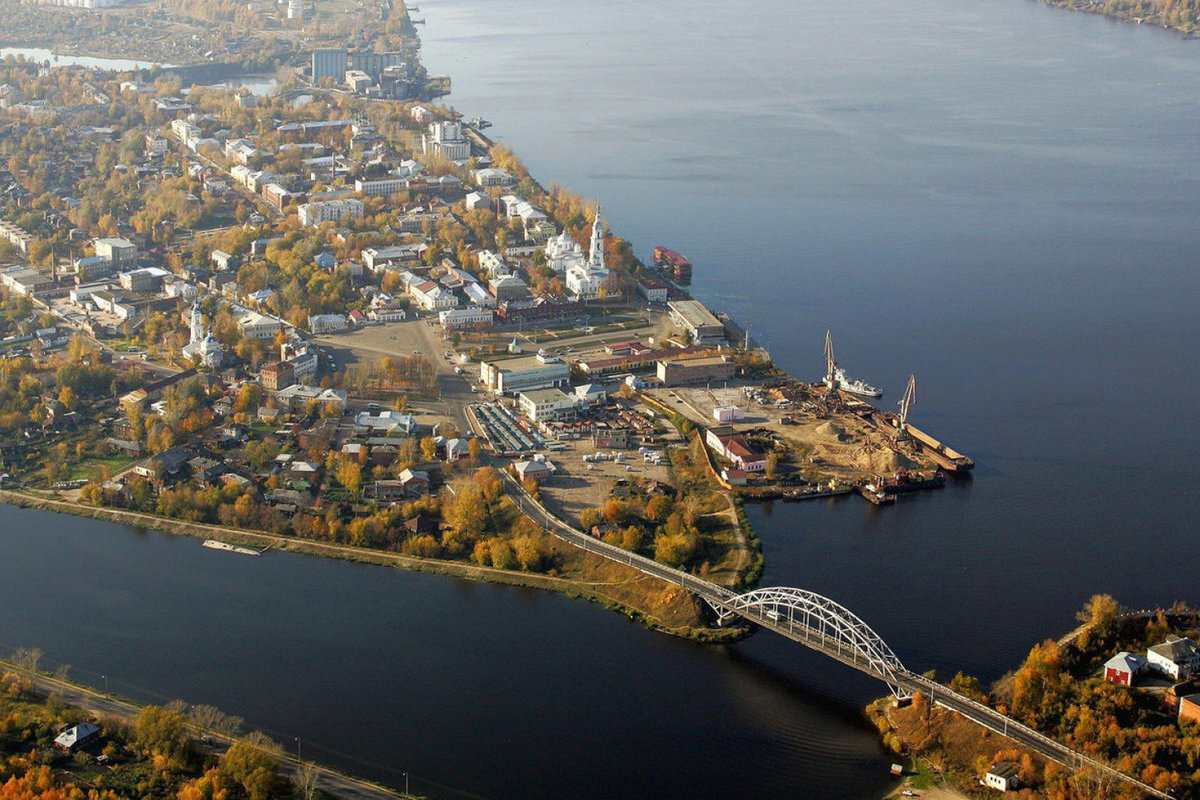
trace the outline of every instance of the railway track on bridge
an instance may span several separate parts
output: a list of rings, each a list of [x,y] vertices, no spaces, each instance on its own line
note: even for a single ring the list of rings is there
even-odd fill
[[[987,706],[905,668],[886,643],[868,625],[839,603],[802,589],[767,588],[741,594],[598,539],[568,525],[531,497],[515,479],[501,470],[508,493],[518,500],[523,511],[557,538],[586,551],[687,589],[706,601],[723,621],[735,615],[886,683],[899,698],[921,692],[933,703],[948,709],[1055,762],[1075,770],[1090,770],[1131,786],[1152,797],[1174,800],[1173,796],[1119,770],[1109,764],[1079,752]]]

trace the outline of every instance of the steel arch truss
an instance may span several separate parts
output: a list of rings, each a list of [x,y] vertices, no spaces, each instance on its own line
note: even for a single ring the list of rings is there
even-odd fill
[[[759,589],[730,598],[720,604],[722,617],[736,614],[777,629],[842,661],[881,678],[897,689],[896,679],[908,672],[886,642],[855,614],[835,601],[807,590],[781,587]]]

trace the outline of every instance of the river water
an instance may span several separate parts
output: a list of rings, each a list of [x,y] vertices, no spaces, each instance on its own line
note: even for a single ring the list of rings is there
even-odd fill
[[[1087,595],[1106,590],[1132,606],[1195,600],[1200,547],[1189,519],[1200,444],[1196,421],[1197,271],[1200,44],[1157,31],[1013,0],[883,2],[819,5],[763,0],[746,15],[724,2],[531,0],[518,10],[482,0],[426,0],[423,58],[430,70],[454,76],[453,104],[467,116],[484,115],[544,182],[556,180],[604,203],[606,215],[644,257],[659,242],[686,252],[696,264],[695,295],[747,323],[787,370],[815,379],[821,372],[823,331],[833,329],[840,362],[896,398],[910,371],[919,378],[914,422],[978,460],[974,479],[880,510],[856,500],[750,508],[767,551],[767,583],[814,588],[852,608],[887,639],[908,667],[998,677],[1038,639],[1065,630]],[[2,507],[0,522],[0,646],[40,645],[51,659],[87,666],[81,677],[145,699],[214,703],[310,754],[393,783],[411,770],[415,789],[441,797],[878,797],[887,786],[885,757],[857,710],[883,687],[774,637],[757,636],[730,649],[705,648],[643,631],[608,611],[552,595],[291,555],[244,558],[203,550],[197,541]]]

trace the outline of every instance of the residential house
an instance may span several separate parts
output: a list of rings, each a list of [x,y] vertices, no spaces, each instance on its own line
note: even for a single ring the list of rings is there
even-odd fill
[[[177,481],[184,476],[188,462],[191,457],[186,450],[177,446],[136,464],[133,472],[158,484]]]
[[[429,474],[424,471],[407,468],[400,472],[398,476],[398,480],[404,488],[407,497],[415,498],[428,494],[431,484]]]
[[[445,441],[443,444],[446,460],[449,462],[454,462],[466,459],[470,457],[470,452],[468,440],[463,438],[452,438]]]
[[[538,483],[551,477],[556,471],[554,466],[550,461],[535,459],[528,461],[519,461],[514,464],[514,469],[519,479],[523,482],[528,480]]]
[[[54,747],[59,750],[71,753],[86,744],[97,739],[101,731],[100,727],[90,722],[82,722],[63,731],[54,739]]]
[[[1146,671],[1148,665],[1146,660],[1141,657],[1126,651],[1122,651],[1113,656],[1104,664],[1104,679],[1110,682],[1117,683],[1128,687],[1132,686],[1137,676]]]
[[[1178,722],[1189,722],[1200,725],[1200,693],[1183,696],[1180,699],[1178,713]]]
[[[1011,791],[1019,788],[1019,765],[1013,762],[1002,761],[994,763],[988,767],[984,777],[984,783],[987,787],[1003,792]]]
[[[205,457],[197,457],[187,461],[191,472],[192,480],[200,485],[207,486],[215,485],[226,471],[224,464],[211,458]]]
[[[1173,635],[1167,635],[1165,642],[1148,649],[1146,658],[1149,667],[1175,680],[1181,680],[1200,671],[1200,646],[1194,640]]]

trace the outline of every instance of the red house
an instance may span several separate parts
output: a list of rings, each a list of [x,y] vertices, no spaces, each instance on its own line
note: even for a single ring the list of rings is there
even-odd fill
[[[1145,659],[1123,650],[1107,661],[1104,666],[1104,679],[1109,682],[1117,683],[1128,687],[1133,685],[1135,678],[1147,668],[1147,663]]]

